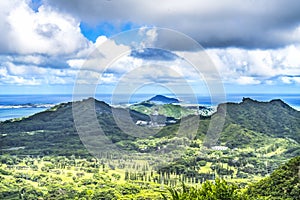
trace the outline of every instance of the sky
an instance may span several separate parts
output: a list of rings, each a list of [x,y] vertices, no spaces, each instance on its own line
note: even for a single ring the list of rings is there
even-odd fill
[[[300,1],[296,0],[209,0],[184,0],[147,1],[129,0],[91,0],[87,1],[77,0],[0,0],[0,94],[70,94],[80,88],[78,92],[117,93],[136,92],[146,93],[165,92],[186,93],[192,91],[198,94],[219,93],[221,83],[225,93],[284,93],[299,94],[300,78]]]

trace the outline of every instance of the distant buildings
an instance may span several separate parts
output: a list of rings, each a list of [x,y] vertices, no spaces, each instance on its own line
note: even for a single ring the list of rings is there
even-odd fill
[[[228,150],[228,147],[224,146],[214,146],[210,148],[214,150],[223,151]]]
[[[154,117],[153,117],[154,115],[152,115],[151,121],[147,121],[139,120],[136,121],[136,125],[142,126],[159,127],[177,123],[177,121],[172,118],[166,118],[165,116],[161,115],[157,115]]]

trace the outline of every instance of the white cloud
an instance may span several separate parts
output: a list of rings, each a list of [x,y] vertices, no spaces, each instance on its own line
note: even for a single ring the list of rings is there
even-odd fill
[[[25,78],[21,76],[14,75],[10,75],[5,67],[0,67],[0,85],[12,84],[15,85],[37,85],[41,84],[41,81],[34,78]]]
[[[80,57],[82,58],[69,59],[67,62],[72,68],[76,68],[80,69],[89,70],[100,72],[104,72],[107,68],[109,68],[112,63],[117,60],[122,56],[130,54],[131,48],[128,46],[120,44],[115,44],[117,43],[113,40],[109,39],[104,36],[99,36],[96,40],[96,42],[91,46],[89,50],[90,54],[86,57],[84,58]]]
[[[278,59],[278,61],[280,65],[281,66],[288,69],[291,74],[293,74],[295,71],[297,75],[298,73],[299,75],[300,61],[299,57],[300,53],[300,45],[291,45],[287,47],[280,50],[275,54]]]
[[[86,84],[102,83],[107,84],[116,82],[116,76],[111,73],[103,73],[102,75],[98,72],[104,72],[105,69],[115,57],[117,55],[123,52],[127,52],[130,53],[130,48],[123,45],[118,45],[112,40],[108,40],[105,36],[101,36],[94,44],[88,45],[90,46],[76,53],[71,53],[68,55],[55,55],[51,56],[42,54],[35,54],[33,53],[24,55],[20,54],[4,55],[0,56],[1,75],[1,84],[33,85],[44,84],[74,84],[80,68],[78,82]],[[107,67],[117,73],[125,72],[130,68],[126,67],[126,63],[122,63],[125,65],[115,65]],[[137,60],[134,60],[130,57],[135,65]],[[86,57],[90,52],[92,52],[91,56]]]
[[[45,75],[47,74],[47,69],[43,68],[40,68],[36,66],[28,65],[17,65],[7,62],[9,63],[4,63],[5,66],[6,64],[6,68],[9,74],[12,75],[27,77],[31,77]]]
[[[30,85],[53,84],[73,84],[78,70],[68,69],[61,69],[45,68],[32,65],[15,64],[12,62],[6,62],[1,64],[0,70],[1,84],[24,85]]]
[[[286,84],[291,84],[295,83],[299,84],[300,82],[300,77],[291,77],[283,76],[285,77],[281,77],[281,81]]]
[[[265,84],[270,85],[275,85],[275,82],[272,80],[267,80],[266,79]]]
[[[71,60],[67,60],[68,65],[72,68],[76,68],[78,69],[82,67],[86,61],[86,59],[69,59]]]
[[[262,83],[258,80],[257,80],[253,77],[242,76],[240,77],[236,80],[237,83],[243,85],[254,84],[254,85]]]
[[[238,83],[243,84],[256,84],[260,82],[263,82],[267,84],[274,84],[274,80],[270,80],[279,77],[284,76],[286,77],[280,80],[284,83],[290,83],[290,77],[296,76],[300,76],[300,61],[298,58],[300,54],[300,46],[291,45],[286,47],[274,50],[248,50],[236,48],[216,49],[208,49],[207,51],[212,60],[215,64],[225,82],[236,82],[233,80],[239,80]],[[246,78],[239,78],[241,77],[248,77]]]
[[[292,78],[290,77],[281,77],[281,81],[286,84],[291,84],[292,82]]]
[[[144,48],[153,46],[154,43],[157,39],[158,34],[155,28],[149,29],[147,28],[149,27],[142,27],[139,29],[139,33],[138,33],[143,39],[141,42],[140,40],[138,44],[136,44],[136,48]]]
[[[300,82],[300,77],[293,77],[293,80],[297,83],[299,84]]]
[[[29,6],[25,0],[14,0],[10,1],[1,1],[0,4],[1,8],[0,21],[0,33],[2,37],[0,38],[1,52],[6,53],[35,54],[46,54],[50,55],[67,54],[72,54],[82,49],[87,48],[90,44],[86,38],[81,33],[79,26],[79,21],[69,15],[60,13],[56,11],[47,5],[43,5],[39,8],[38,12],[34,12]]]

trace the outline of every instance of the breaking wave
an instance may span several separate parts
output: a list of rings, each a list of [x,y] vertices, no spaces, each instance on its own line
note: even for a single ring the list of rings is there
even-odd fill
[[[11,109],[26,108],[49,108],[55,106],[55,104],[33,104],[29,103],[27,104],[22,104],[6,105],[0,105],[0,109]]]

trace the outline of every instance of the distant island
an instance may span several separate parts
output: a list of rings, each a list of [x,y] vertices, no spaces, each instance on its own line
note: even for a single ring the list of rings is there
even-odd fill
[[[153,97],[146,101],[149,102],[150,102],[158,104],[167,104],[180,103],[180,101],[178,99],[164,96],[165,95],[157,95]]]
[[[193,115],[197,115],[203,117],[209,117],[216,112],[217,107],[215,106],[206,106],[195,104],[187,104],[184,102],[179,100],[179,99],[167,97],[162,95],[157,95],[145,101],[144,101],[130,105],[129,108],[138,112],[148,115],[162,115],[169,118],[174,122],[173,118],[174,119],[178,120],[185,117]]]

